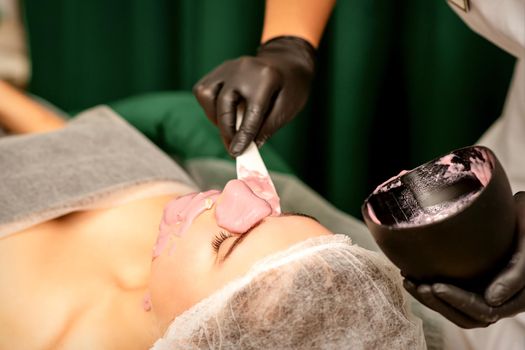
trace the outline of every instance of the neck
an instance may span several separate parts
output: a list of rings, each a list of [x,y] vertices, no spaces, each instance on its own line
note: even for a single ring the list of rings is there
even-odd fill
[[[149,349],[154,343],[154,342],[162,336],[161,328],[155,314],[151,311],[145,311],[143,301],[148,289],[141,289],[143,290],[124,291],[117,296],[115,306],[110,312],[109,318],[115,322],[110,323],[114,325],[110,336],[113,343],[119,348],[123,348],[130,349],[134,348],[141,349]]]

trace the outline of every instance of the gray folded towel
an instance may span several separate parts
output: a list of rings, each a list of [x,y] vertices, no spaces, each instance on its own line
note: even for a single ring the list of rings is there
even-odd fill
[[[7,136],[0,138],[0,238],[10,233],[15,229],[19,230],[91,205],[96,201],[118,191],[138,185],[162,181],[181,183],[196,189],[197,187],[184,170],[146,138],[107,107],[101,106],[89,110],[70,121],[64,129],[46,133]]]

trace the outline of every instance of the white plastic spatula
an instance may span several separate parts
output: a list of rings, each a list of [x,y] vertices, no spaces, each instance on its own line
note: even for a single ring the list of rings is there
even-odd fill
[[[279,214],[281,213],[277,192],[255,143],[251,142],[244,152],[236,158],[236,164],[237,178],[246,182],[258,196],[269,201],[272,206],[274,213]],[[244,105],[240,105],[237,110],[236,125],[236,130],[238,130],[241,124],[244,112]],[[258,188],[254,188],[249,184],[253,184],[254,178],[259,184]],[[263,188],[265,184],[270,185],[265,189]]]

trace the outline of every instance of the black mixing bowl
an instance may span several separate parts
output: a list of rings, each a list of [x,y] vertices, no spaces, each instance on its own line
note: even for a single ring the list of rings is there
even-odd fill
[[[472,146],[457,150],[395,177],[380,185],[365,201],[362,207],[362,213],[366,224],[385,255],[400,269],[402,274],[417,283],[430,283],[441,282],[454,284],[472,291],[482,291],[499,271],[507,264],[513,252],[516,217],[511,189],[503,168],[491,150],[481,146]]]

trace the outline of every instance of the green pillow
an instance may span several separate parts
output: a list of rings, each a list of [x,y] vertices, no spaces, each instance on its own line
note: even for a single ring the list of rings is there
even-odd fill
[[[187,92],[159,92],[132,97],[108,104],[114,110],[166,152],[184,161],[197,158],[214,158],[225,159],[233,162],[222,143],[218,129],[206,118],[204,112],[191,93]],[[261,154],[267,166],[271,170],[286,173],[292,173],[290,167],[274,152],[268,144],[261,149]]]

